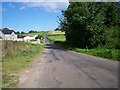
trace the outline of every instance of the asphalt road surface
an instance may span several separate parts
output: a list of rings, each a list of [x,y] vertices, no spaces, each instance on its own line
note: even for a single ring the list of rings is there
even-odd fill
[[[118,63],[117,61],[113,61],[96,57],[84,54],[74,52],[61,49],[57,46],[48,42],[47,41],[45,37],[46,49],[43,53],[42,57],[39,58],[35,61],[34,65],[35,64],[32,68],[28,69],[20,75],[19,81],[20,79],[19,86],[21,88],[118,88]]]

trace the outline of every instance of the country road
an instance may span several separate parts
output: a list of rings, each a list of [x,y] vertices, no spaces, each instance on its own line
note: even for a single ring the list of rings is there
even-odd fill
[[[19,80],[20,80],[19,84],[19,88],[117,88],[118,86],[118,62],[105,59],[99,58],[92,56],[84,54],[74,52],[66,50],[61,49],[57,46],[53,44],[51,44],[46,41],[46,49],[43,53],[42,57],[38,58],[35,62],[33,67],[27,70],[23,73],[20,76]]]

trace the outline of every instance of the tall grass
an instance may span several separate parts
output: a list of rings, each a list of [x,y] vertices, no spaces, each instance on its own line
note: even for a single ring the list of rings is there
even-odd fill
[[[3,41],[2,46],[2,57],[5,58],[10,57],[8,56],[14,55],[19,52],[21,51],[21,52],[26,50],[26,49],[30,47],[26,44],[22,42],[20,42],[14,41],[16,42],[8,41]],[[3,60],[4,60],[4,59],[3,58]]]
[[[18,81],[19,83],[18,77],[19,79],[19,72],[28,66],[37,54],[41,53],[44,49],[44,48],[43,44],[42,46],[40,45],[23,42],[11,41],[3,41],[2,50],[3,48],[2,52],[3,50],[2,57],[3,55],[2,62],[3,62],[2,65],[2,71],[3,69],[2,76],[2,80],[3,88],[16,87],[17,87]]]

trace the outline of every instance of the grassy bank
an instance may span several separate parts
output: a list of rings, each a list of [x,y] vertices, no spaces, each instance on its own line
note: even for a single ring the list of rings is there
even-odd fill
[[[96,56],[105,58],[115,60],[120,60],[120,54],[119,56],[120,51],[117,49],[87,49],[73,48],[75,49],[71,49],[74,51],[87,54]]]
[[[117,49],[105,49],[101,48],[95,49],[84,49],[72,47],[68,44],[65,42],[65,36],[63,35],[49,35],[48,38],[53,41],[54,41],[55,44],[58,44],[62,47],[66,49],[72,50],[73,51],[87,54],[95,56],[109,59],[114,60],[118,60],[119,62],[120,58],[120,54],[119,56],[120,51]]]
[[[3,45],[2,49],[3,53],[2,54],[3,56],[2,63],[3,61],[2,66],[3,73],[2,76],[2,80],[3,88],[12,87],[17,87],[18,81],[19,83],[18,78],[19,72],[28,66],[37,54],[41,53],[44,49],[44,46],[39,45],[35,44],[33,44],[22,42],[5,41],[4,41],[2,47]]]

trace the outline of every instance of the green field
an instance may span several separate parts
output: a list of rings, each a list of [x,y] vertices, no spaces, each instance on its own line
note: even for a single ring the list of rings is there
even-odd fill
[[[21,34],[19,35],[26,36],[30,36],[39,35],[43,37],[43,36],[45,32],[39,32],[35,33],[29,33]]]
[[[48,39],[55,42],[56,41],[62,41],[62,42],[66,40],[65,37],[65,32],[57,31],[50,31],[46,34],[48,34]]]
[[[2,50],[3,48],[2,52],[3,50],[2,55],[3,55],[2,64],[2,82],[3,88],[17,87],[18,81],[19,83],[18,78],[19,78],[18,76],[21,70],[22,70],[29,66],[33,60],[34,60],[35,56],[39,54],[40,55],[44,49],[44,46],[42,45],[33,44],[22,42],[5,41],[4,41],[2,47],[3,45]]]
[[[60,34],[65,34],[65,32],[57,31],[50,31],[49,30],[48,35],[57,35],[55,34],[60,35],[58,34],[62,35]]]
[[[66,40],[64,35],[56,35],[52,36],[54,35],[49,35],[48,38],[53,41],[65,41]]]

